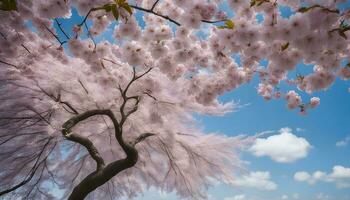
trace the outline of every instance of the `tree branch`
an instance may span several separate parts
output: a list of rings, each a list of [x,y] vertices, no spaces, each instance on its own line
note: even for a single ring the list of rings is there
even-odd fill
[[[89,138],[85,137],[71,132],[71,130],[75,125],[84,120],[90,117],[98,115],[105,115],[109,117],[112,121],[115,126],[115,130],[119,133],[119,125],[113,113],[109,110],[90,110],[78,115],[74,116],[67,121],[62,125],[62,132],[65,138],[69,140],[80,144],[86,148],[90,155],[95,161],[97,166],[96,167],[96,171],[98,171],[102,169],[105,165],[105,163],[103,159],[97,149],[93,144]]]
[[[100,170],[97,170],[86,177],[74,188],[68,200],[83,200],[89,193],[93,191],[100,186],[104,184],[120,172],[135,165],[138,159],[138,152],[134,147],[129,144],[125,143],[122,137],[121,129],[119,124],[113,113],[109,110],[92,110],[73,117],[69,120],[63,125],[62,133],[69,137],[73,134],[68,131],[72,128],[78,123],[92,116],[99,115],[107,115],[112,121],[114,125],[115,129],[115,136],[118,142],[122,148],[126,155],[126,158],[115,161],[111,163],[106,166],[102,165],[101,166]],[[86,141],[85,137],[84,142],[75,141],[81,144],[87,148],[92,148],[92,143]],[[96,149],[88,152],[97,153],[98,153]],[[95,158],[95,162],[101,162],[101,160],[96,160],[96,157]]]
[[[137,69],[133,68],[133,77],[127,85],[125,89],[123,90],[119,84],[119,90],[122,96],[123,100],[123,102],[120,108],[120,112],[122,117],[120,122],[121,130],[124,123],[131,114],[137,111],[139,102],[140,102],[140,97],[138,96],[128,97],[127,94],[128,91],[133,82],[141,78],[147,74],[153,69],[151,68],[150,68],[139,76],[136,75],[136,70]],[[129,99],[134,99],[135,101],[134,107],[127,113],[125,113],[125,107],[128,100],[131,100]]]
[[[18,66],[15,65],[4,61],[0,60],[0,63],[13,67],[17,69],[18,69]]]
[[[151,9],[148,9],[140,7],[136,5],[128,5],[131,7],[138,10],[153,14],[157,16],[161,17],[177,25],[177,26],[181,26],[182,25],[178,22],[172,19],[168,16],[163,15],[155,12]]]
[[[70,103],[66,101],[62,101],[61,99],[61,95],[59,92],[56,98],[53,94],[49,94],[47,91],[40,87],[41,86],[37,83],[36,83],[38,88],[46,95],[56,102],[64,105],[68,107],[70,109],[69,111],[66,107],[62,106],[63,108],[64,109],[71,114],[79,114],[79,113]]]
[[[52,36],[59,42],[61,46],[67,42],[68,41],[61,41],[58,36],[54,33],[53,32],[50,28],[45,25],[44,26],[49,33],[51,33]]]
[[[158,3],[159,3],[159,0],[156,0],[152,6],[151,9],[151,11],[153,11]]]
[[[151,136],[157,135],[153,133],[144,133],[140,135],[135,139],[135,140],[131,142],[131,145],[134,146],[137,144],[141,142],[147,138]]]
[[[46,159],[51,152],[55,145],[54,146],[46,157],[46,158],[39,162],[40,159],[46,148],[49,144],[52,139],[53,138],[49,138],[47,142],[44,145],[42,149],[38,155],[36,160],[28,175],[27,175],[23,181],[12,187],[8,189],[1,191],[0,192],[0,196],[7,194],[16,190],[29,182],[34,176],[36,171],[43,162],[47,160]]]
[[[61,26],[62,25],[56,18],[55,21],[57,24],[61,32],[63,33],[67,40],[71,39],[70,38],[66,32],[65,32]]]

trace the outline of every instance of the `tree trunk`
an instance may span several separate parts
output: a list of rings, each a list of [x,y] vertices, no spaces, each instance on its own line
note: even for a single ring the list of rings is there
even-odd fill
[[[105,167],[90,174],[81,181],[73,190],[68,199],[69,200],[82,200],[86,198],[87,195],[93,191],[107,182],[116,175],[120,172],[124,170],[132,167],[137,163],[138,157],[138,153],[136,149],[132,147],[129,146],[128,150],[126,151],[127,157],[124,159],[118,160],[109,164]]]

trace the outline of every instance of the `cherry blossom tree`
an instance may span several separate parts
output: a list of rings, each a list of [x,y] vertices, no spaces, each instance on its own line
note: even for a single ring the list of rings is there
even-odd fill
[[[222,115],[233,110],[234,102],[223,103],[218,100],[219,96],[251,81],[256,74],[260,81],[256,91],[266,100],[285,98],[289,109],[298,109],[303,113],[320,105],[320,99],[315,96],[303,102],[301,93],[310,94],[330,87],[337,77],[346,80],[350,78],[349,16],[350,10],[339,10],[339,6],[346,0],[191,0],[114,0],[36,0],[30,1],[0,0],[0,89],[1,95],[0,118],[0,196],[18,197],[26,199],[112,199],[125,196],[132,199],[147,188],[154,187],[167,192],[175,191],[181,198],[201,199],[206,197],[206,189],[215,181],[231,184],[236,172],[243,169],[237,152],[253,140],[244,136],[228,137],[223,135],[204,133],[194,118],[194,114]],[[292,76],[299,62],[313,66],[312,73]],[[288,18],[281,17],[280,6],[288,7],[294,13]],[[97,39],[107,33],[113,27],[113,41]],[[72,9],[77,10],[82,19],[77,23],[73,22]],[[60,189],[62,195],[52,194],[53,188]],[[261,66],[261,60],[268,60],[267,66]],[[234,59],[238,54],[241,63]],[[226,2],[231,7],[223,9]]]

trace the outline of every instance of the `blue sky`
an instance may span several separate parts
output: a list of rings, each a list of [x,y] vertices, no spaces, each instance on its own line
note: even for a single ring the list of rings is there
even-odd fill
[[[257,76],[250,83],[242,86],[235,90],[220,97],[221,101],[225,102],[233,100],[243,106],[239,107],[236,111],[221,117],[205,116],[197,116],[198,120],[203,126],[206,132],[215,132],[231,136],[242,134],[253,135],[265,131],[274,131],[265,137],[278,134],[278,130],[285,127],[291,128],[294,135],[303,138],[309,142],[312,146],[305,158],[299,159],[291,163],[279,163],[274,161],[268,157],[256,157],[247,151],[241,153],[242,159],[249,162],[246,166],[247,170],[252,171],[268,171],[270,174],[270,180],[277,185],[277,189],[272,191],[260,190],[255,188],[245,187],[236,187],[220,184],[215,186],[208,191],[210,195],[210,199],[222,200],[226,198],[229,200],[235,200],[234,195],[238,199],[237,195],[245,195],[245,200],[280,200],[284,194],[290,199],[313,200],[319,199],[340,200],[350,200],[350,188],[341,189],[337,188],[335,182],[324,182],[320,181],[311,186],[305,182],[298,182],[293,178],[296,171],[304,171],[312,173],[318,170],[331,174],[333,166],[340,165],[346,167],[350,167],[350,144],[339,147],[336,143],[350,137],[350,94],[348,90],[350,83],[337,79],[333,85],[326,91],[318,92],[311,95],[303,93],[302,96],[305,100],[313,96],[321,97],[321,105],[316,109],[310,110],[306,116],[299,115],[297,111],[292,111],[287,109],[285,100],[278,100],[266,101],[256,93],[256,89],[258,82]],[[173,194],[161,194],[156,189],[152,189],[137,199],[170,199],[180,199]],[[74,10],[73,17],[66,22],[61,18],[65,30],[71,30],[71,25],[79,23],[81,19]],[[297,68],[302,72],[309,71],[313,68],[300,63]],[[282,16],[287,17],[293,13],[287,8],[281,8]],[[111,40],[111,33],[107,32],[96,40],[106,39]],[[341,6],[342,9],[350,7],[350,0]],[[137,17],[141,23],[140,19],[143,14],[137,13]],[[226,9],[225,4],[221,8]]]

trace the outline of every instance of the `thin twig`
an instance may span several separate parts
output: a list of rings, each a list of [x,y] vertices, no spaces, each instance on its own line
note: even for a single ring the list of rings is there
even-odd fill
[[[202,22],[211,24],[216,23],[224,22],[228,20],[229,19],[223,19],[221,20],[217,20],[213,21],[207,20],[201,20]]]
[[[153,10],[140,7],[136,5],[128,5],[131,7],[135,9],[140,10],[145,12],[154,14],[155,15],[163,18],[177,25],[177,26],[181,26],[182,25],[178,22],[172,19],[168,16],[163,15],[159,13],[154,12]]]
[[[64,41],[62,42],[57,35],[52,32],[52,30],[45,25],[44,25],[48,32],[49,31],[51,33],[60,44],[61,46],[65,43],[68,41]]]
[[[0,60],[0,63],[2,63],[13,67],[17,69],[19,69],[19,67],[13,64]]]
[[[151,9],[151,11],[153,11],[158,3],[159,3],[159,0],[156,0],[152,6]]]
[[[61,32],[64,34],[68,41],[70,38],[66,32],[65,32],[61,26],[62,25],[56,18],[55,21],[57,24]]]
[[[79,84],[80,84],[86,93],[89,94],[88,90],[87,89],[83,84],[79,78],[78,80]]]

